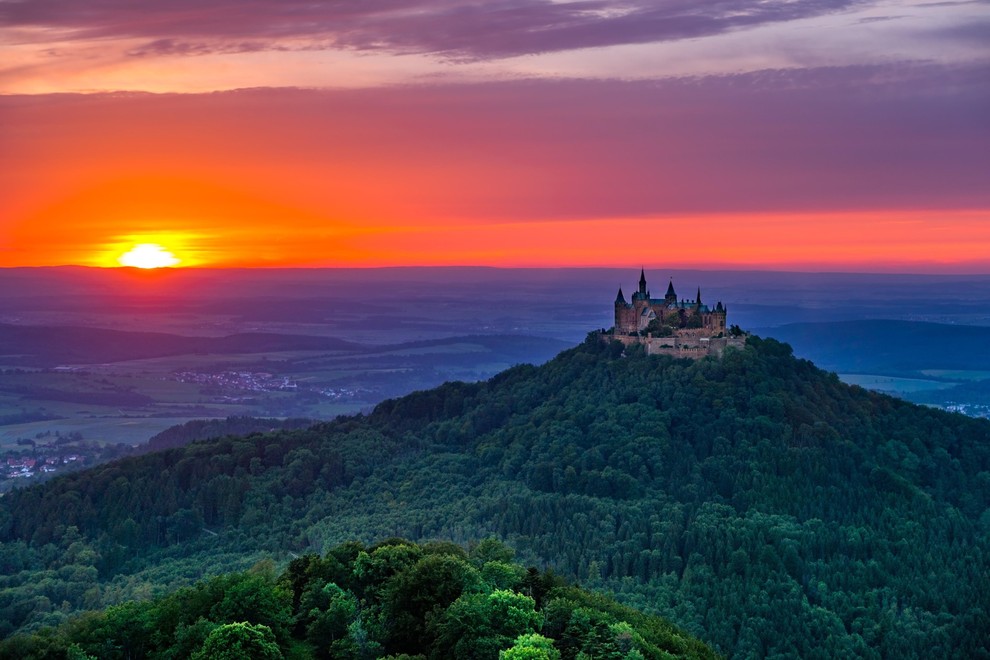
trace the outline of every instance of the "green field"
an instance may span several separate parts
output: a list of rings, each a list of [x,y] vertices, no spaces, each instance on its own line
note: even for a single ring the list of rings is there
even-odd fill
[[[926,369],[919,372],[923,375],[935,378],[957,381],[973,381],[990,380],[990,371],[953,370],[935,369]]]
[[[137,445],[146,442],[149,438],[167,428],[188,421],[188,417],[101,418],[89,417],[71,417],[67,418],[2,426],[0,430],[0,449],[14,449],[18,439],[34,439],[40,434],[46,433],[67,435],[74,432],[80,432],[86,442],[96,442],[102,445],[109,444],[120,444]]]
[[[869,389],[894,394],[949,389],[954,387],[957,383],[923,379],[896,377],[884,375],[866,374],[840,374],[839,378],[844,382],[853,385],[857,385]]]
[[[189,420],[241,416],[326,419],[367,410],[379,401],[415,390],[427,389],[449,380],[483,380],[521,361],[538,361],[554,354],[545,347],[533,349],[533,339],[518,337],[478,339],[462,337],[417,344],[403,344],[348,352],[331,350],[283,350],[227,354],[189,354],[43,369],[21,369],[0,374],[0,450],[22,451],[15,442],[45,436],[39,442],[47,444],[49,435],[81,433],[85,442],[139,445],[166,428]],[[288,379],[292,386],[284,389],[277,386],[280,379]]]

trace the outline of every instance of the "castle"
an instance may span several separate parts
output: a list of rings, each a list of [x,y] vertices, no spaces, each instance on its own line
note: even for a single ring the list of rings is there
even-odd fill
[[[683,299],[679,300],[671,279],[664,297],[659,299],[652,298],[647,287],[645,270],[641,270],[638,289],[631,297],[631,302],[627,302],[620,287],[614,303],[614,328],[607,334],[608,338],[620,341],[626,345],[643,344],[649,354],[669,354],[684,357],[701,357],[712,354],[720,355],[727,346],[743,346],[746,338],[736,327],[734,332],[727,332],[727,308],[719,301],[713,309],[702,302],[700,287],[694,300]]]
[[[696,299],[679,301],[671,279],[663,299],[651,299],[646,283],[645,270],[641,270],[638,290],[632,294],[632,302],[627,304],[620,286],[615,302],[615,333],[634,334],[651,330],[656,334],[668,327],[671,331],[688,328],[702,329],[710,336],[726,332],[726,308],[719,301],[713,310],[701,302],[701,292],[699,287]]]

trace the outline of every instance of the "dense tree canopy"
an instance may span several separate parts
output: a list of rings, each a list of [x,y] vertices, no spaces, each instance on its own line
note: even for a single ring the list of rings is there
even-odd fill
[[[792,355],[786,344],[752,338],[745,349],[696,361],[650,356],[591,340],[541,367],[517,366],[482,384],[455,383],[382,403],[371,413],[295,431],[232,437],[121,461],[10,494],[0,504],[0,617],[5,633],[57,623],[73,610],[95,608],[190,583],[205,574],[243,568],[265,554],[285,563],[295,554],[330,552],[317,569],[339,588],[346,567],[357,561],[364,581],[348,588],[359,603],[389,575],[430,585],[445,610],[465,597],[456,584],[487,584],[511,590],[518,569],[497,558],[467,571],[441,560],[426,561],[400,546],[374,557],[361,547],[336,545],[353,537],[369,544],[391,536],[467,542],[494,535],[513,547],[527,563],[549,567],[649,612],[656,612],[737,657],[990,657],[984,632],[990,625],[990,423],[912,405],[850,386]],[[293,624],[295,634],[337,641],[354,602],[322,584],[319,593],[292,592],[294,609],[305,598],[319,613]],[[580,644],[566,635],[571,619],[553,614],[538,572],[521,576],[544,619],[543,628],[490,631],[475,641],[514,639],[537,633],[559,640],[562,654]],[[446,634],[439,618],[397,580],[393,596],[406,599],[403,619],[385,642],[404,652],[402,640]],[[454,611],[467,620],[487,604],[469,598]],[[589,617],[583,625],[607,636],[613,624]]]
[[[535,582],[523,580],[528,571],[512,564],[519,579],[506,590],[480,577],[487,562],[486,553],[467,552],[453,544],[413,544],[398,538],[373,547],[351,544],[331,549],[326,556],[308,555],[295,559],[277,579],[264,563],[245,573],[223,575],[151,601],[128,603],[67,621],[57,629],[43,629],[32,635],[17,635],[0,644],[0,656],[23,659],[97,657],[108,660],[135,658],[211,660],[306,658],[340,660],[407,657],[473,660],[497,660],[504,651],[508,658],[549,658],[571,660],[581,657],[627,659],[715,659],[714,651],[664,621],[624,608],[605,598],[596,598],[547,572]],[[555,617],[553,631],[541,636],[545,618],[531,594],[534,583],[541,585],[545,611]]]

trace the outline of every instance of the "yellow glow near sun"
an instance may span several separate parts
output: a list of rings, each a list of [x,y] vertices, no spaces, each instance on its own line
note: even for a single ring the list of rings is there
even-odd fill
[[[177,266],[181,260],[161,245],[156,243],[142,243],[134,246],[127,252],[117,258],[119,265],[148,269]]]

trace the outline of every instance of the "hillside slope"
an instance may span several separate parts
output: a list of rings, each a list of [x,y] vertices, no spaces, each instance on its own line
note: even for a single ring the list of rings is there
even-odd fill
[[[610,589],[627,603],[661,614],[735,657],[990,657],[983,631],[990,629],[990,423],[934,411],[844,385],[775,341],[753,339],[745,350],[695,362],[632,354],[590,340],[540,367],[518,366],[480,384],[455,383],[380,404],[372,414],[290,432],[225,439],[122,461],[12,494],[0,503],[1,564],[0,617],[15,626],[57,621],[70,607],[91,607],[149,590],[149,583],[180,584],[191,575],[242,566],[256,548],[280,558],[355,538],[371,540],[392,536],[467,542],[493,534],[508,541],[526,562],[543,562],[591,587]]]

